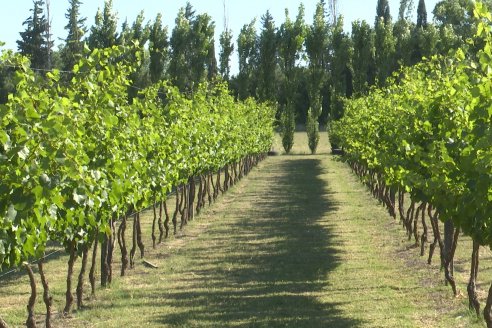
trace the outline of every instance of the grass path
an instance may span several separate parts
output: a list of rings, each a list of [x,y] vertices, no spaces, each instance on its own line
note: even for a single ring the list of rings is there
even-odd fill
[[[481,323],[474,322],[465,307],[463,298],[452,299],[450,290],[443,286],[439,271],[419,260],[415,249],[410,249],[402,230],[368,194],[345,165],[327,154],[327,144],[323,143],[320,155],[285,155],[268,158],[246,178],[189,226],[182,235],[163,244],[147,253],[146,258],[159,266],[156,270],[139,265],[124,278],[117,278],[111,290],[100,290],[96,301],[87,302],[86,310],[78,311],[72,318],[55,320],[56,326],[90,327],[391,327],[482,327]],[[4,292],[12,293],[20,288],[15,283],[3,284],[0,280],[0,303],[7,300]],[[54,284],[56,298],[62,298],[63,288]],[[6,318],[17,322],[25,319],[8,313]],[[52,277],[56,276],[56,266],[52,264]],[[297,143],[305,142],[299,134]],[[27,285],[22,296],[27,299]],[[302,153],[302,149],[296,147],[295,152]]]

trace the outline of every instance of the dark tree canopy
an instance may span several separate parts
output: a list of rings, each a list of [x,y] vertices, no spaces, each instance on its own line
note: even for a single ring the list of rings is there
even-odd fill
[[[30,10],[33,14],[22,23],[26,26],[26,30],[20,33],[21,39],[17,41],[19,53],[30,58],[32,67],[39,69],[49,69],[49,60],[54,42],[49,41],[49,24],[43,10],[45,4],[43,0],[33,1],[34,7]]]
[[[427,19],[427,11],[426,9],[425,0],[419,0],[418,6],[417,9],[417,27],[421,27],[426,28],[428,24]]]
[[[63,63],[64,70],[71,70],[80,58],[84,49],[84,45],[83,38],[88,29],[85,26],[86,18],[80,17],[80,6],[83,2],[80,0],[69,0],[70,6],[65,16],[68,21],[68,23],[65,27],[68,33],[65,42],[61,55]]]

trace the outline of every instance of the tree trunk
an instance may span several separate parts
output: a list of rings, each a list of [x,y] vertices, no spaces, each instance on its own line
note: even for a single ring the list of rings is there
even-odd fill
[[[72,305],[74,300],[74,298],[72,292],[72,280],[74,264],[77,258],[75,247],[76,246],[72,244],[70,247],[69,252],[70,258],[69,256],[68,265],[67,275],[66,286],[66,301],[63,313],[65,316],[70,314]]]
[[[486,322],[487,326],[487,328],[492,328],[492,319],[491,315],[492,301],[492,285],[491,285],[488,292],[488,295],[486,303],[484,310],[484,318]]]
[[[113,257],[115,246],[116,241],[115,234],[116,234],[115,229],[115,225],[116,219],[112,218],[110,221],[111,233],[109,237],[108,252],[106,262],[107,260],[108,274],[108,284],[112,283],[112,272]]]
[[[26,327],[29,328],[35,328],[36,326],[35,316],[34,309],[36,301],[37,292],[36,291],[36,284],[34,276],[32,269],[30,265],[30,264],[25,263],[27,264],[24,265],[27,271],[29,277],[31,290],[31,294],[27,305],[28,317],[26,321]]]
[[[445,270],[448,270],[452,276],[453,269],[454,263],[452,259],[448,265],[448,260],[450,257],[453,242],[454,226],[452,220],[448,219],[448,220],[444,222],[444,247],[443,254],[444,256]],[[446,285],[448,284],[448,280],[446,277]]]
[[[196,193],[195,178],[193,175],[189,180],[189,195],[188,200],[189,198],[188,205],[188,220],[193,220],[194,216],[194,205]]]
[[[44,268],[43,266],[44,262],[43,258],[41,258],[38,263],[38,268],[41,280],[43,287],[43,300],[45,304],[46,310],[46,315],[45,322],[46,328],[51,328],[51,316],[52,298],[50,295],[49,286],[44,272]],[[0,323],[0,328],[1,328],[1,324]]]
[[[97,250],[99,242],[99,230],[97,229],[95,233],[94,244],[93,242],[92,259],[91,268],[89,274],[89,279],[91,286],[91,297],[95,297],[96,284],[95,281],[95,271],[97,255]]]
[[[471,268],[469,282],[467,288],[468,295],[469,299],[469,306],[470,310],[473,309],[476,311],[477,317],[480,315],[480,305],[477,294],[476,289],[476,281],[478,273],[479,259],[479,246],[480,248],[479,242],[473,241],[473,246],[471,264]]]
[[[6,322],[0,317],[0,328],[9,328]]]
[[[85,247],[82,254],[82,260],[80,272],[78,278],[78,284],[76,289],[77,303],[77,308],[80,309],[83,307],[83,295],[84,281],[87,264],[89,248],[89,246],[85,246]]]
[[[124,276],[126,270],[128,266],[128,253],[126,245],[126,233],[125,235],[127,224],[127,218],[126,214],[123,218],[118,230],[118,242],[120,247],[121,253],[121,276]]]
[[[132,239],[132,247],[130,251],[130,268],[133,268],[134,266],[134,258],[137,246],[137,213],[136,215],[135,213],[133,222]]]
[[[167,207],[167,200],[165,200],[162,202],[164,209],[165,215],[166,217],[164,222],[165,234],[165,238],[168,238],[169,236],[169,221],[170,219]]]
[[[427,243],[428,237],[428,230],[427,225],[425,220],[426,212],[426,207],[427,205],[424,201],[421,206],[421,220],[423,229],[421,237],[421,256],[424,256],[425,250],[425,244]]]
[[[159,235],[159,239],[158,244],[162,243],[162,241],[164,234],[164,227],[162,218],[163,212],[163,201],[160,201],[159,204],[159,216],[158,221]]]
[[[202,176],[200,176],[199,179],[199,186],[197,198],[196,211],[197,215],[199,214],[202,206],[202,195],[203,189]]]
[[[101,250],[100,265],[101,277],[100,275],[101,284],[102,288],[107,286],[109,270],[107,258],[108,257],[109,243],[109,238],[106,234],[103,241],[101,244]]]
[[[172,220],[173,227],[174,231],[174,235],[176,235],[177,231],[177,218],[180,208],[180,192],[179,187],[176,187],[176,200],[175,209]]]
[[[156,198],[154,194],[153,201],[153,219],[151,236],[152,240],[152,246],[154,250],[156,247],[156,233],[155,235],[157,220],[157,213],[156,202]]]
[[[144,256],[144,253],[145,247],[142,240],[141,222],[140,219],[140,213],[137,213],[137,244],[140,251],[141,258],[145,257]]]
[[[457,291],[455,282],[454,277],[454,272],[453,268],[454,256],[457,245],[459,234],[459,228],[456,228],[454,232],[454,236],[452,236],[451,247],[446,255],[445,268],[444,266],[445,272],[445,277],[448,282],[451,286],[453,291],[454,296],[457,296]]]

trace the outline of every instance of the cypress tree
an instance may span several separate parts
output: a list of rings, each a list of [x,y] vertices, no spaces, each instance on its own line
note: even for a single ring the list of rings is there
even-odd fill
[[[45,4],[43,0],[33,1],[34,7],[35,8],[31,9],[32,15],[22,23],[27,26],[25,32],[20,32],[21,40],[17,41],[19,53],[29,57],[31,61],[31,67],[39,69],[47,69],[49,62],[49,53],[52,49],[53,43],[48,41],[49,23],[44,15],[43,8]]]
[[[418,29],[420,27],[426,28],[428,24],[427,19],[427,13],[426,9],[425,0],[419,0],[418,6],[417,9],[417,25]]]
[[[382,18],[384,19],[384,23],[387,24],[391,21],[390,9],[389,5],[388,0],[378,0],[377,6],[376,9],[376,13],[375,26],[381,17]]]

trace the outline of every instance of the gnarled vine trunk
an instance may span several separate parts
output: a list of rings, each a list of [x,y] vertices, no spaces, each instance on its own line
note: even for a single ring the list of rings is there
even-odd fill
[[[38,268],[43,288],[43,300],[45,304],[46,309],[46,313],[45,322],[46,328],[51,328],[51,313],[52,301],[52,297],[50,294],[49,287],[44,271],[44,260],[45,259],[41,258],[38,263]],[[0,327],[1,328],[1,324]]]
[[[82,260],[80,272],[78,278],[78,282],[76,290],[77,304],[77,308],[80,309],[83,307],[83,299],[84,281],[88,258],[89,246],[86,246],[83,251],[82,256]]]
[[[28,315],[26,322],[26,327],[29,328],[35,328],[36,326],[35,315],[34,309],[36,301],[37,293],[36,288],[36,284],[34,276],[32,269],[30,265],[30,264],[25,263],[27,264],[24,265],[28,274],[30,282],[31,291],[31,295],[30,295],[27,307]]]
[[[67,273],[66,284],[66,299],[65,306],[63,312],[65,316],[69,314],[70,314],[72,306],[74,299],[72,292],[72,282],[73,270],[75,262],[77,258],[77,256],[75,246],[72,241],[72,243],[69,248],[69,256]]]

